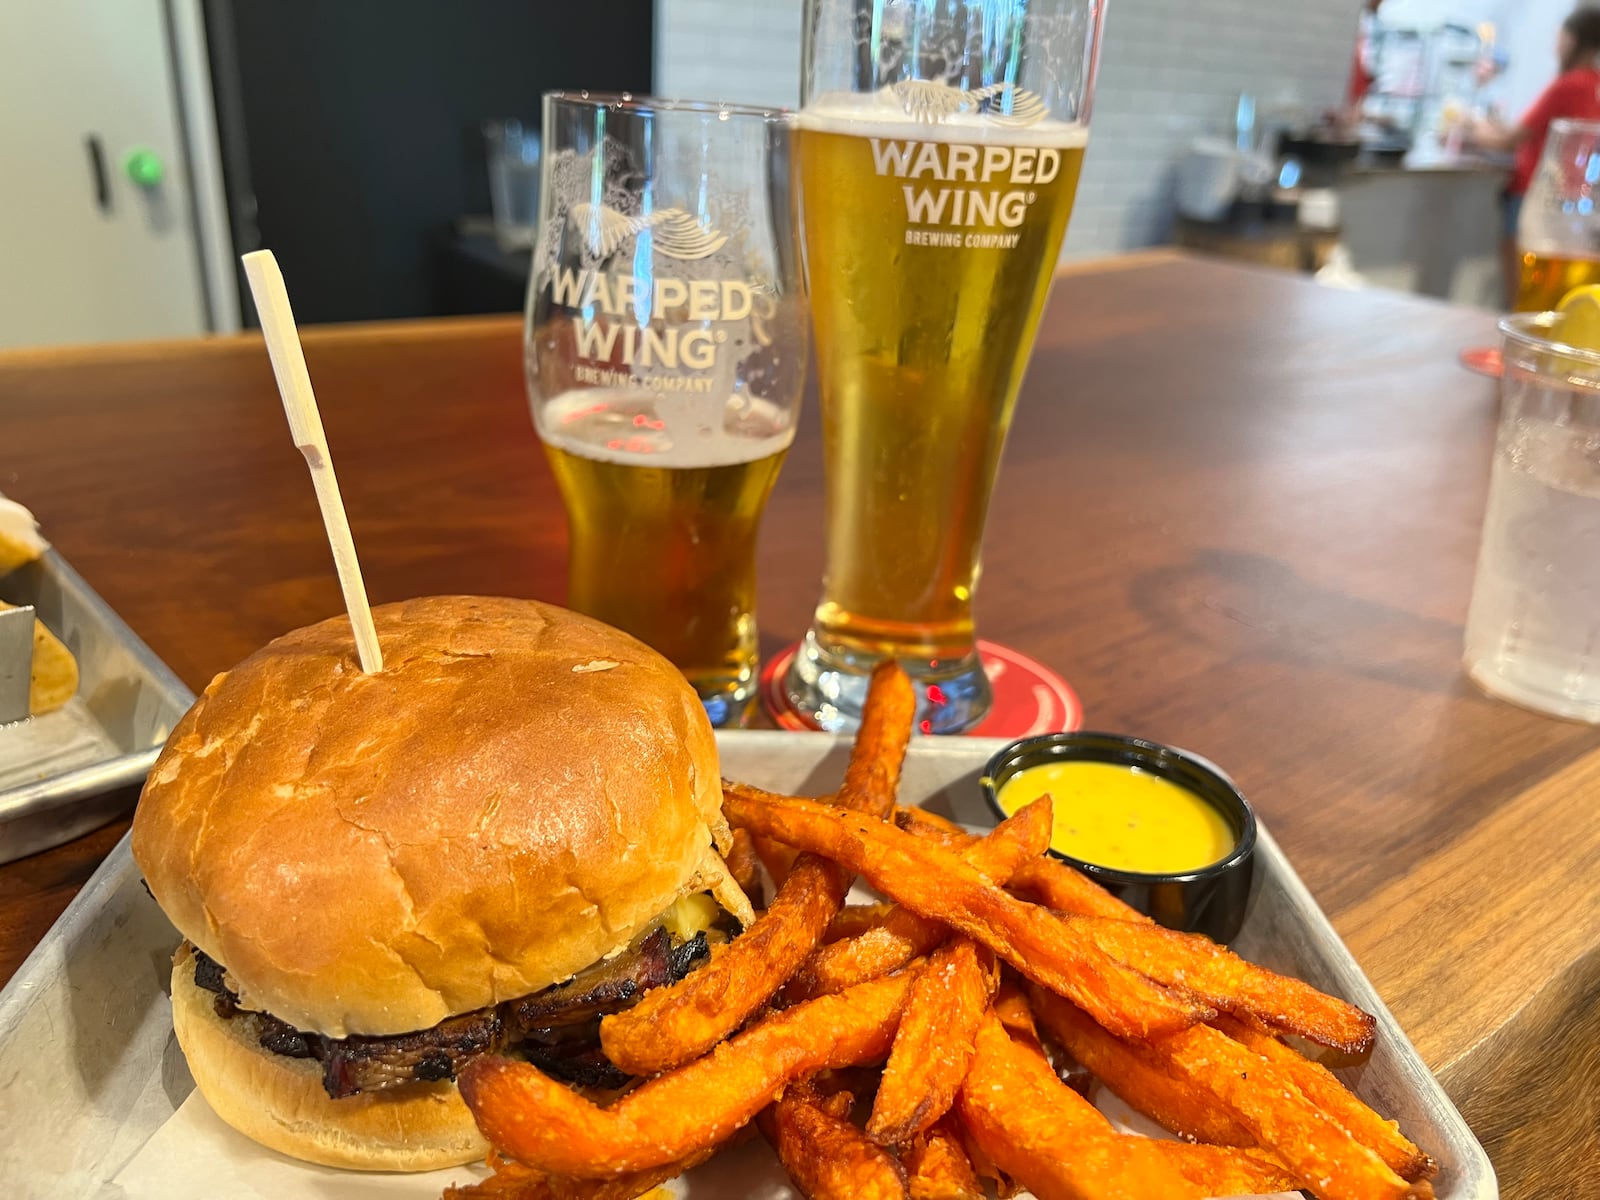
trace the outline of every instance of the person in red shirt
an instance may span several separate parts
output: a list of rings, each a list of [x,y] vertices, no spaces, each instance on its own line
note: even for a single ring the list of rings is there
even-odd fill
[[[1360,18],[1356,45],[1346,92],[1346,108],[1358,120],[1362,104],[1374,81],[1373,44],[1377,13],[1384,0],[1365,0]]]
[[[1551,122],[1560,119],[1600,119],[1600,72],[1595,63],[1600,54],[1600,8],[1581,7],[1569,15],[1562,25],[1556,46],[1560,73],[1530,107],[1517,124],[1509,127],[1494,121],[1477,121],[1466,131],[1467,139],[1481,148],[1514,153],[1513,166],[1503,198],[1503,267],[1509,304],[1513,303],[1519,274],[1520,257],[1516,244],[1517,225],[1523,200],[1540,159]]]

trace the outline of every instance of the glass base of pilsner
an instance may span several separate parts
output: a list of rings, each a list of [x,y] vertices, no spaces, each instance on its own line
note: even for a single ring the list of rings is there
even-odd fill
[[[827,732],[854,732],[859,725],[872,671],[883,656],[824,645],[812,629],[797,649],[782,684],[786,701],[805,722]],[[976,647],[960,658],[929,661],[900,660],[916,688],[918,699],[917,730],[926,734],[960,734],[984,720],[994,702],[991,686]]]
[[[758,690],[758,679],[754,668],[733,677],[725,675],[711,677],[685,674],[700,699],[711,725],[717,729],[742,728],[753,711]]]

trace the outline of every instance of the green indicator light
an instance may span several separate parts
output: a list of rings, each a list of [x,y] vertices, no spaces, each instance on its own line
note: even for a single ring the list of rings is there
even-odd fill
[[[160,157],[149,149],[139,148],[130,151],[125,160],[124,167],[129,179],[138,186],[150,188],[158,186],[164,178],[165,167]]]

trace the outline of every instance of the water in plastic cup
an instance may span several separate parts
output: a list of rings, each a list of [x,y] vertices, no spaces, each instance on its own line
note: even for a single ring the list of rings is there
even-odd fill
[[[1500,327],[1505,336],[1502,407],[1476,577],[1466,626],[1465,665],[1471,677],[1489,694],[1556,716],[1600,724],[1600,351],[1563,346],[1560,314],[1508,318]]]

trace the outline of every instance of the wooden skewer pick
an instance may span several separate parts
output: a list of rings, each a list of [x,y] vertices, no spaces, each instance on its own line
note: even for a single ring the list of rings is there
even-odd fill
[[[346,515],[281,271],[271,251],[262,250],[244,254],[242,260],[261,323],[271,363],[295,444],[307,460],[352,626],[362,670],[370,675],[383,671],[382,656]]]

